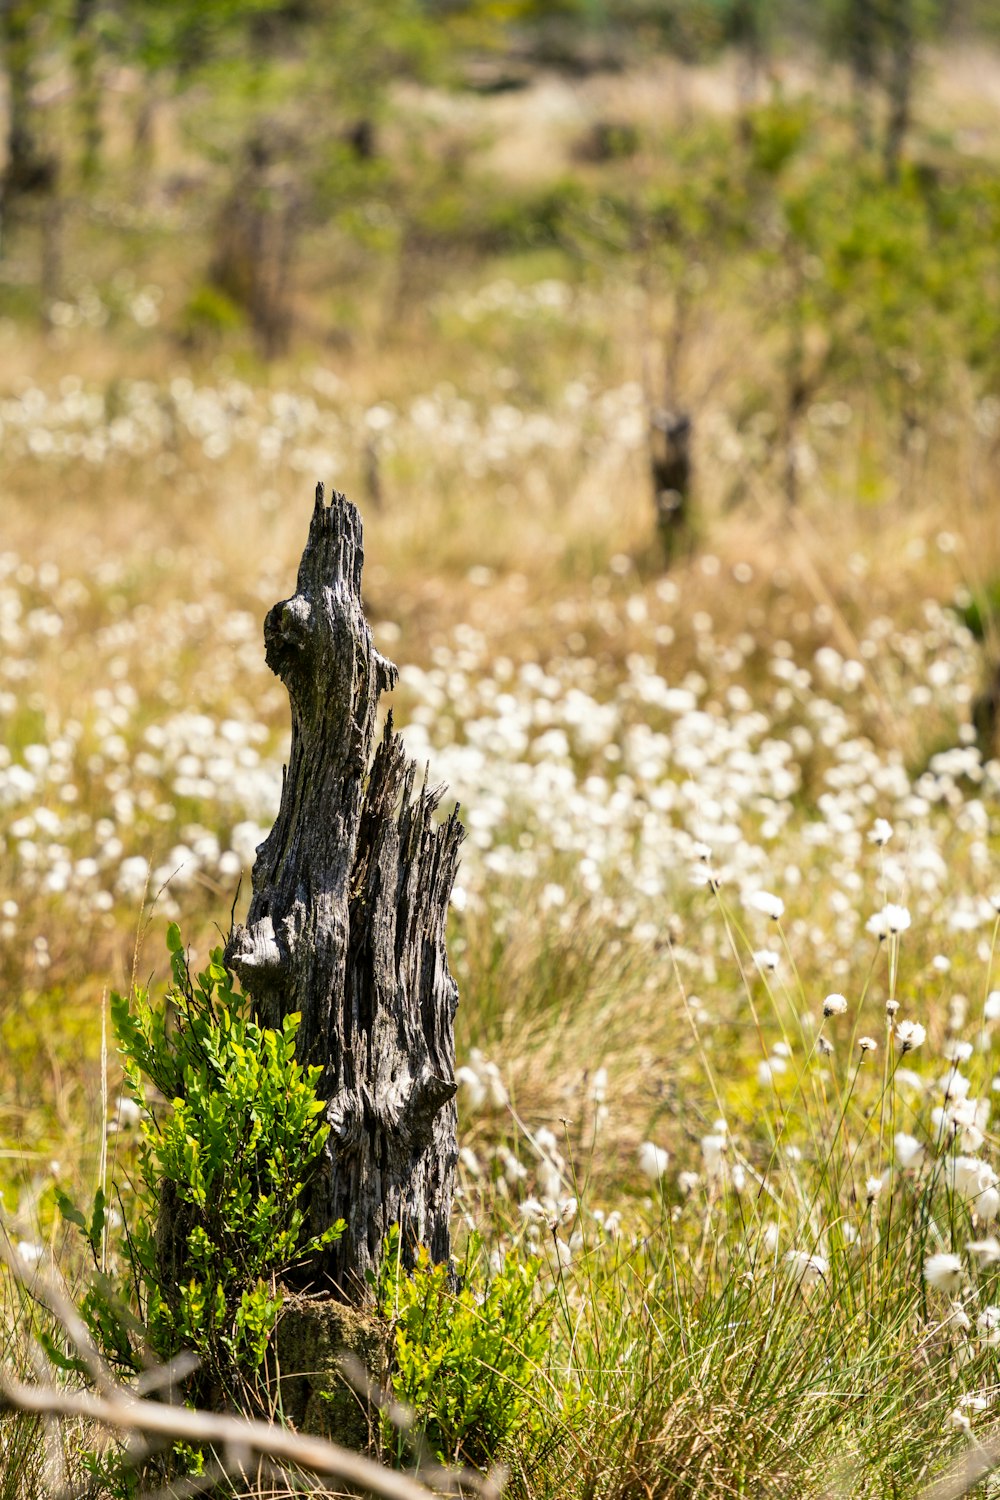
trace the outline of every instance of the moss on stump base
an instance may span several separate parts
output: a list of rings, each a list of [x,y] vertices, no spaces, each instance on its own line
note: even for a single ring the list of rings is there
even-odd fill
[[[386,1322],[369,1311],[343,1304],[331,1297],[289,1293],[286,1297],[274,1337],[274,1358],[271,1382],[277,1412],[295,1429],[336,1442],[361,1453],[371,1449],[377,1438],[378,1418],[369,1401],[346,1379],[341,1362],[343,1354],[354,1355],[377,1386],[386,1386],[389,1366],[390,1336]]]

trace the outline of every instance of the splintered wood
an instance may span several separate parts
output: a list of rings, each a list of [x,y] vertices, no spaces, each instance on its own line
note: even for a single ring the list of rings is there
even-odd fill
[[[331,1128],[322,1179],[311,1188],[310,1217],[314,1232],[342,1218],[347,1232],[307,1271],[310,1283],[331,1285],[350,1298],[360,1296],[366,1272],[376,1269],[389,1228],[400,1225],[405,1261],[423,1244],[437,1261],[448,1258],[449,1224],[457,1152],[454,1068],[454,1019],[458,997],[446,954],[446,917],[463,831],[455,810],[444,822],[434,818],[442,791],[415,787],[417,769],[388,720],[373,754],[379,696],[395,684],[396,668],[377,651],[361,605],[362,529],[357,509],[335,491],[328,506],[320,485],[294,594],[269,610],[264,627],[267,663],[288,689],[292,719],[291,749],[276,822],[257,852],[247,924],[234,930],[225,954],[264,1024],[277,1027],[288,1012],[301,1012],[298,1056],[323,1068],[321,1088]]]

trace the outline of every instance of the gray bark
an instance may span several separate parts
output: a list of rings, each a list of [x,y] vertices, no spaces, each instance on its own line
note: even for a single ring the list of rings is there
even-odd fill
[[[442,823],[434,817],[441,793],[423,785],[414,796],[416,772],[389,720],[373,757],[379,695],[394,685],[397,669],[376,651],[361,603],[362,535],[359,513],[337,492],[326,507],[320,485],[294,595],[271,608],[264,626],[267,665],[284,681],[291,702],[292,742],[277,820],[257,852],[247,924],[233,930],[226,956],[264,1023],[277,1026],[288,1012],[300,1011],[299,1057],[321,1067],[330,1129],[325,1170],[310,1203],[314,1231],[342,1217],[348,1230],[308,1274],[356,1300],[367,1272],[376,1268],[389,1227],[399,1223],[406,1260],[422,1243],[436,1260],[447,1259],[453,1179],[457,1156],[453,1025],[458,996],[447,962],[445,924],[463,831],[456,811]]]

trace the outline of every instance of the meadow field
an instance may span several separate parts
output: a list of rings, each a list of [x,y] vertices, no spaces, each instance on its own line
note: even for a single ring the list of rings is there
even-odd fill
[[[112,1278],[126,1256],[137,1128],[110,1025],[110,994],[168,983],[171,922],[199,968],[246,907],[254,851],[275,818],[289,733],[287,694],[263,662],[263,614],[292,591],[317,480],[347,493],[365,521],[365,604],[378,648],[401,668],[390,707],[412,753],[467,826],[448,946],[459,989],[460,1177],[455,1246],[481,1236],[483,1286],[509,1252],[534,1289],[528,1323],[495,1336],[529,1349],[509,1378],[494,1372],[485,1416],[440,1409],[446,1376],[407,1393],[445,1458],[507,1466],[506,1495],[552,1500],[693,1496],[897,1497],[966,1492],[989,1459],[1000,1377],[1000,1169],[992,1110],[1000,1082],[997,613],[1000,601],[1000,55],[980,41],[927,52],[900,174],[857,154],[847,82],[809,56],[786,58],[744,107],[737,59],[649,59],[580,80],[540,71],[519,91],[487,95],[410,82],[390,93],[375,163],[338,162],[297,232],[284,346],[266,359],[249,315],[209,274],[230,198],[241,109],[218,80],[159,105],[153,159],[136,161],[127,137],[135,80],[115,83],[102,174],[66,198],[57,285],[38,278],[46,231],[30,205],[6,233],[0,269],[0,1182],[6,1231],[23,1267],[57,1268],[80,1299],[92,1268],[59,1199],[111,1204],[92,1256]],[[138,1494],[88,1427],[7,1414],[0,1421],[0,1495]],[[648,457],[650,410],[682,406],[692,428],[692,518],[666,559],[656,527]],[[39,1375],[31,1297],[8,1265],[2,1272],[7,1368]],[[292,130],[311,102],[289,95],[270,105]],[[72,138],[55,90],[52,131]]]

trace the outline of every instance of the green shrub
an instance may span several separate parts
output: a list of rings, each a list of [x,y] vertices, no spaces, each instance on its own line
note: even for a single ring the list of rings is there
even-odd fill
[[[242,329],[246,321],[243,310],[232,297],[220,288],[206,283],[199,286],[192,294],[181,313],[178,332],[183,342],[193,347],[198,347],[215,342]]]
[[[287,1016],[280,1031],[262,1027],[250,1017],[247,999],[235,993],[220,950],[214,951],[205,972],[192,977],[177,926],[167,932],[174,984],[162,1003],[154,1003],[144,988],[112,997],[112,1019],[123,1062],[126,1090],[141,1111],[136,1221],[126,1233],[132,1285],[153,1351],[163,1360],[186,1348],[200,1355],[199,1391],[244,1397],[260,1372],[280,1306],[279,1279],[293,1266],[342,1234],[342,1220],[317,1237],[306,1237],[302,1196],[318,1166],[328,1130],[316,1092],[320,1069],[302,1067],[294,1058],[299,1016]],[[91,1326],[107,1352],[120,1363],[128,1363],[131,1343],[106,1291],[96,1288],[86,1304]],[[64,1199],[61,1207],[95,1248],[104,1229],[104,1197],[100,1194],[90,1223]]]
[[[472,1236],[459,1274],[448,1264],[433,1264],[423,1248],[416,1267],[409,1275],[401,1268],[398,1230],[392,1231],[377,1284],[378,1309],[394,1322],[394,1391],[414,1412],[416,1427],[439,1461],[487,1466],[504,1444],[537,1419],[537,1382],[549,1341],[551,1309],[538,1301],[534,1292],[542,1264],[536,1257],[522,1261],[509,1250],[500,1269],[488,1276],[481,1241]]]

